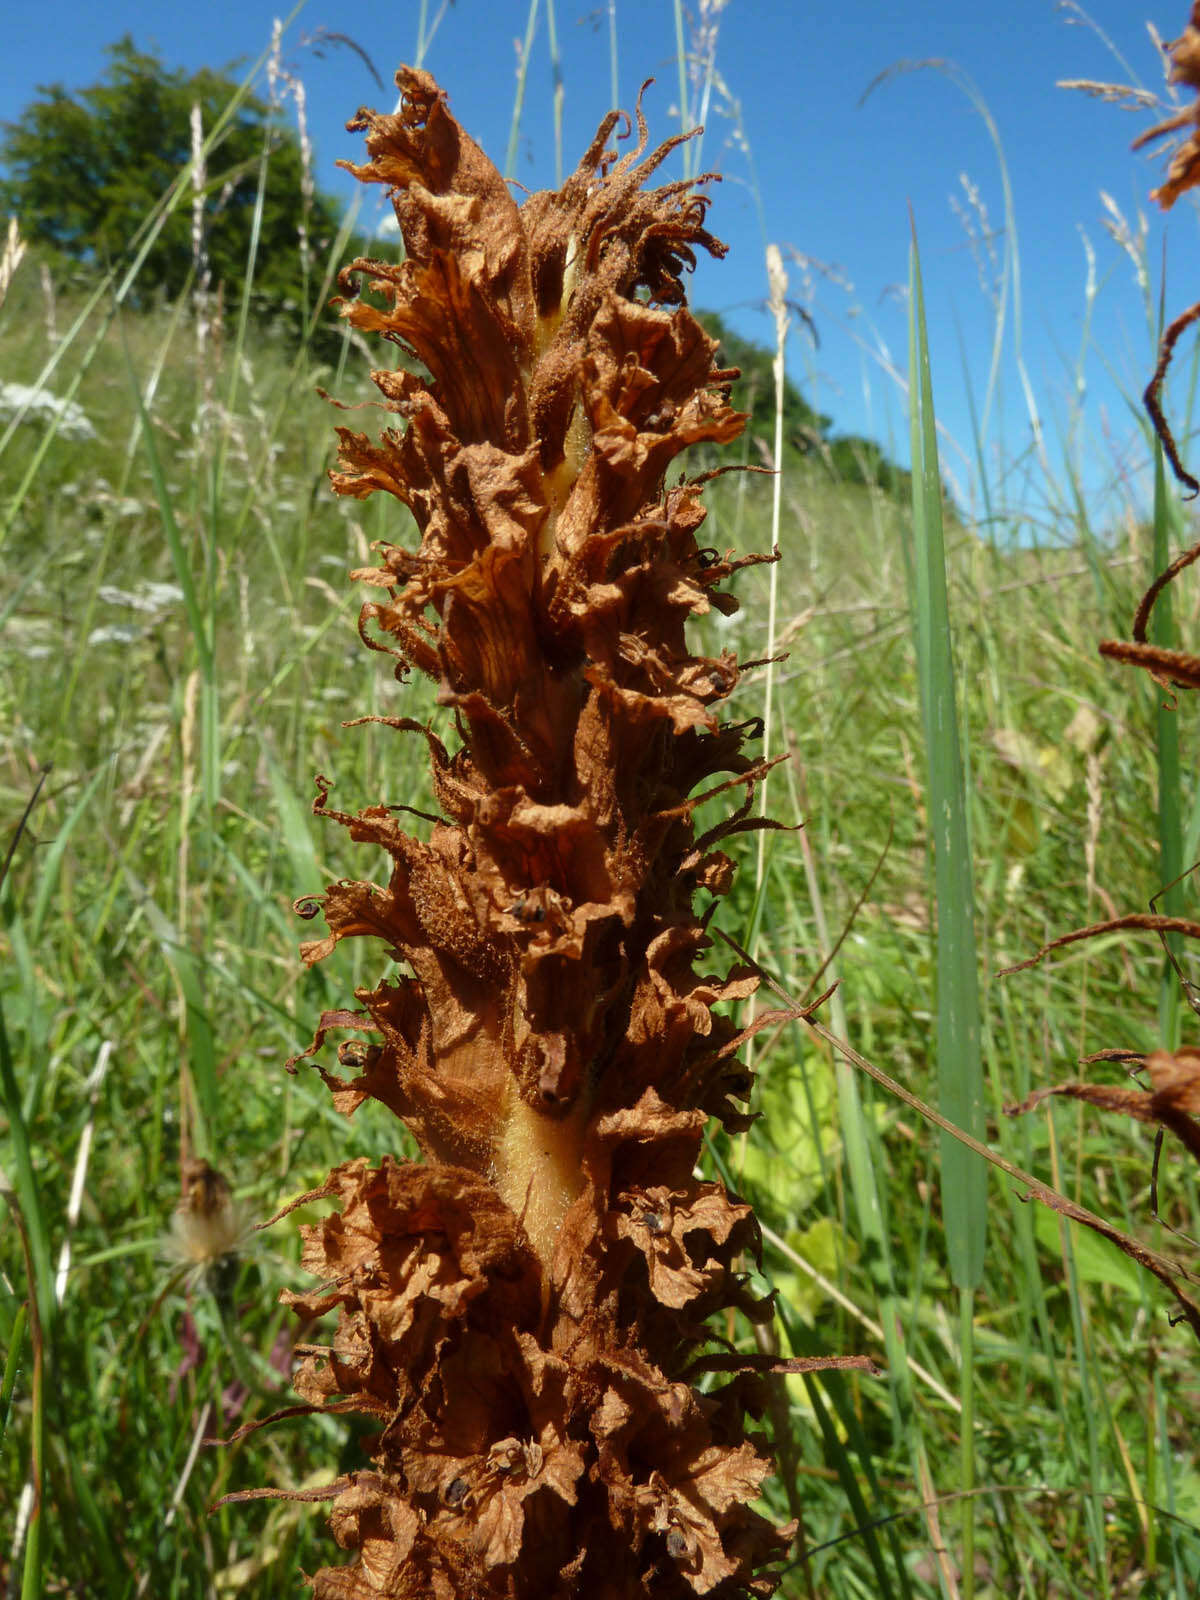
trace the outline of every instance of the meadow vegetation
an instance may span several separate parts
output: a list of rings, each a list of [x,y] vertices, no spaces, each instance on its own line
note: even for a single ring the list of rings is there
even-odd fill
[[[228,1448],[206,1442],[289,1403],[291,1321],[276,1293],[301,1281],[294,1220],[242,1239],[217,1267],[170,1223],[180,1194],[180,1129],[230,1180],[240,1218],[257,1223],[350,1158],[394,1148],[394,1123],[368,1102],[347,1124],[310,1068],[284,1072],[324,1010],[379,977],[370,952],[348,942],[312,971],[299,963],[296,898],[369,869],[345,832],[309,815],[316,772],[329,777],[335,804],[431,807],[421,742],[342,720],[376,714],[445,721],[429,687],[364,654],[354,626],[361,597],[345,579],[378,539],[404,540],[396,507],[330,495],[334,414],[319,389],[354,404],[369,394],[368,354],[346,333],[317,345],[229,308],[221,327],[187,293],[152,307],[50,289],[32,252],[17,267],[0,311],[0,367],[6,382],[71,400],[76,414],[15,402],[0,423],[0,801],[12,850],[0,895],[4,1173],[14,1186],[0,1236],[1,1586],[17,1594],[34,1554],[48,1593],[183,1596],[288,1594],[328,1556],[320,1506],[287,1501],[209,1510],[223,1494],[263,1484],[319,1490],[353,1454],[349,1423],[298,1417]],[[888,1363],[884,1378],[832,1373],[780,1381],[768,1417],[784,1469],[766,1488],[770,1515],[801,1520],[784,1596],[1166,1596],[1200,1588],[1200,1475],[1193,1448],[1195,1344],[1169,1321],[1163,1292],[1109,1244],[1026,1202],[1020,1183],[992,1174],[987,1255],[965,1336],[945,1238],[937,1132],[799,1024],[755,1042],[759,1120],[747,1136],[710,1140],[705,1160],[752,1200],[766,1230],[761,1279],[779,1292],[778,1348],[786,1354],[868,1354]],[[1163,494],[1158,521],[1088,529],[1066,485],[1046,484],[1047,518],[1034,541],[995,503],[985,525],[947,504],[947,568],[974,885],[987,1143],[1007,1159],[1176,1257],[1196,1234],[1194,1176],[1167,1142],[1151,1216],[1152,1131],[1103,1125],[1083,1106],[1051,1103],[1015,1121],[1002,1111],[1103,1045],[1145,1051],[1177,1043],[1184,1013],[1177,983],[1152,940],[1101,939],[1023,974],[996,976],[1061,931],[1142,905],[1200,854],[1200,807],[1186,758],[1171,767],[1158,690],[1097,657],[1096,640],[1126,633],[1139,593],[1186,535],[1183,512]],[[773,740],[793,758],[770,779],[768,809],[795,830],[732,844],[741,868],[719,924],[798,1001],[841,979],[824,1020],[923,1101],[936,1100],[937,1016],[924,727],[913,629],[914,559],[905,473],[874,477],[794,438],[784,446]],[[729,474],[710,485],[706,543],[744,553],[771,546],[772,479]],[[742,574],[739,613],[710,627],[745,658],[766,655],[767,571]],[[762,716],[766,670],[744,679],[734,716]],[[1176,600],[1179,636],[1196,638],[1197,591],[1184,580]],[[1197,713],[1184,699],[1169,724],[1187,753]],[[757,423],[740,449],[759,466],[771,432]],[[727,1333],[749,1350],[755,1333],[731,1315]],[[32,1520],[25,1485],[45,1486]]]

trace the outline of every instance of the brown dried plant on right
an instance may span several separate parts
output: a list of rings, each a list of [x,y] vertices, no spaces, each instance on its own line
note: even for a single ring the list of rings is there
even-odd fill
[[[1145,1087],[1079,1081],[1038,1089],[1019,1105],[1006,1108],[1012,1114],[1027,1112],[1051,1096],[1068,1097],[1153,1126],[1157,1131],[1150,1201],[1157,1215],[1158,1166],[1164,1135],[1170,1133],[1200,1165],[1200,1049],[1183,1047],[1175,1051],[1160,1050],[1144,1054],[1120,1049],[1103,1050],[1086,1058],[1083,1064],[1120,1063],[1144,1080]],[[1184,134],[1171,153],[1165,182],[1151,193],[1165,211],[1187,190],[1200,186],[1200,0],[1195,0],[1184,34],[1167,46],[1171,81],[1195,89],[1198,98],[1176,114],[1156,124],[1133,143],[1136,149],[1172,133]],[[1177,690],[1200,689],[1200,656],[1151,643],[1148,630],[1154,606],[1168,586],[1200,559],[1199,541],[1176,557],[1155,579],[1140,600],[1133,621],[1131,640],[1102,640],[1098,651],[1110,660],[1143,668],[1173,701]],[[1200,921],[1158,913],[1153,909],[1112,918],[1057,937],[1027,960],[1007,970],[1013,972],[1034,966],[1050,953],[1074,943],[1118,932],[1149,932],[1158,936],[1179,980],[1193,1015],[1200,1017],[1200,990],[1184,975],[1169,940],[1200,940]],[[1177,479],[1196,495],[1200,482],[1185,470],[1161,403],[1161,389],[1178,340],[1200,317],[1200,300],[1172,321],[1162,337],[1156,370],[1144,396],[1147,410]],[[1134,1260],[1155,1273],[1174,1295],[1180,1315],[1200,1338],[1200,1306],[1192,1295],[1200,1286],[1200,1273],[1148,1251],[1134,1239],[1107,1225],[1098,1228]],[[1098,1221],[1064,1205],[1061,1209],[1094,1228]],[[1075,84],[1094,91],[1116,88],[1110,85]]]
[[[767,1372],[870,1363],[859,1359],[779,1362],[734,1344],[735,1311],[760,1324],[774,1313],[750,1283],[760,1235],[749,1205],[696,1171],[706,1127],[745,1130],[751,1079],[737,1051],[770,1012],[740,1030],[724,1009],[757,988],[753,970],[706,971],[709,919],[734,877],[723,841],[764,824],[750,810],[767,763],[745,749],[761,728],[721,716],[742,670],[733,653],[695,654],[684,631],[691,616],[737,608],[722,584],[749,562],[700,543],[704,476],[666,475],[687,446],[732,439],[742,428],[712,341],[686,308],[683,275],[697,249],[725,253],[705,225],[707,199],[685,181],[646,186],[679,139],[650,150],[639,104],[637,145],[621,155],[608,143],[624,119],[612,112],[562,189],[517,200],[426,73],[402,68],[396,114],[359,113],[368,159],[351,171],[390,193],[404,244],[404,261],[356,260],[341,276],[343,316],[397,357],[373,373],[387,424],[378,437],[343,427],[335,491],[356,498],[389,494],[412,514],[417,541],[383,544],[377,565],[353,575],[375,592],[360,613],[363,642],[435,681],[449,737],[404,718],[374,719],[427,747],[437,814],[407,832],[400,805],[334,811],[323,777],[314,809],[381,853],[382,879],[335,883],[301,908],[328,928],[301,953],[314,964],[345,939],[371,939],[394,972],[321,1018],[310,1056],[333,1030],[357,1032],[338,1052],[347,1076],[318,1065],[342,1113],[374,1098],[410,1129],[422,1159],[347,1162],[310,1199],[334,1200],[334,1214],[304,1230],[303,1264],[319,1284],[288,1297],[305,1320],[337,1319],[325,1337],[302,1348],[298,1411],[360,1413],[374,1425],[368,1456],[329,1488],[332,1533],[352,1560],[315,1575],[317,1600],[518,1600],[770,1595],[791,1539],[755,1505],[771,1461],[750,1420],[762,1409]],[[725,794],[732,809],[697,828],[696,807]]]
[[[1176,132],[1184,134],[1170,153],[1166,181],[1150,193],[1163,210],[1169,210],[1181,194],[1200,184],[1200,0],[1194,0],[1187,26],[1181,36],[1166,47],[1170,62],[1169,77],[1172,83],[1185,85],[1198,92],[1195,101],[1158,123],[1133,142],[1136,150]],[[1200,492],[1200,482],[1185,469],[1161,404],[1161,390],[1179,337],[1200,318],[1200,300],[1175,318],[1162,335],[1156,369],[1143,399],[1177,480],[1184,484],[1193,496]]]

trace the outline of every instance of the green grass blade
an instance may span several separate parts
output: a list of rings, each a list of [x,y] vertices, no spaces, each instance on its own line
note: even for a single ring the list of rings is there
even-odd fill
[[[885,1560],[875,1523],[882,1516],[887,1517],[889,1509],[875,1470],[870,1444],[864,1433],[848,1383],[842,1373],[828,1372],[806,1378],[806,1385],[824,1441],[827,1459],[837,1472],[877,1582],[876,1594],[883,1600],[897,1594],[911,1597],[912,1589],[895,1529],[889,1525],[885,1534],[892,1563]],[[782,1301],[777,1309],[793,1356],[815,1356],[823,1353]],[[855,1472],[852,1450],[870,1489],[873,1504],[868,1506]],[[835,1425],[822,1398],[823,1392],[831,1401],[839,1419]]]
[[[980,1140],[985,1137],[981,1015],[974,927],[973,863],[968,830],[965,766],[960,741],[948,598],[940,473],[922,281],[914,226],[911,258],[909,308],[910,376],[909,384],[917,650],[926,752],[926,808],[929,821],[936,923],[938,1101],[944,1116]],[[974,1595],[974,1291],[982,1281],[987,1239],[987,1171],[980,1159],[945,1132],[940,1135],[942,1212],[951,1277],[960,1292],[960,1476],[963,1540],[960,1564],[966,1600]]]
[[[1179,714],[1174,702],[1154,684],[1157,785],[1157,820],[1160,884],[1166,889],[1157,905],[1167,915],[1186,916],[1182,878],[1185,869],[1182,780],[1180,759]],[[1156,439],[1153,520],[1153,577],[1162,572],[1170,563],[1172,504],[1167,488],[1162,444]],[[1158,1006],[1163,1046],[1173,1049],[1178,1046],[1181,1013],[1179,985],[1172,968],[1165,962]],[[1169,584],[1159,597],[1150,617],[1149,632],[1150,642],[1165,649],[1180,649],[1172,589]],[[1166,935],[1177,957],[1180,953],[1180,936]]]
[[[311,807],[299,800],[295,785],[268,748],[264,756],[273,802],[288,863],[288,883],[299,886],[316,886],[323,880],[310,825]],[[288,931],[294,935],[294,927]]]
[[[58,881],[64,857],[75,829],[94,804],[95,794],[108,769],[103,766],[85,787],[75,806],[58,828],[46,851],[41,870],[29,931],[29,941],[32,947],[37,947],[49,907],[50,900]]]
[[[237,406],[244,367],[244,358],[263,222],[270,153],[270,130],[264,130],[263,146],[260,158],[246,254],[245,270],[238,311],[225,407],[225,424],[211,478],[214,502],[219,503],[232,425],[238,414]]]
[[[40,1188],[31,1160],[32,1146],[21,1105],[2,1006],[0,1002],[0,1093],[9,1121],[9,1135],[15,1159],[15,1192],[8,1191],[10,1214],[23,1240],[30,1299],[37,1312],[32,1328],[32,1372],[28,1485],[32,1486],[32,1504],[26,1536],[20,1595],[22,1600],[33,1600],[42,1593],[42,1552],[45,1464],[44,1452],[47,1365],[53,1348],[56,1304],[54,1296],[50,1247]]]
[[[565,91],[557,31],[557,24],[554,0],[547,0],[548,39],[554,87],[553,94],[555,183],[560,188],[563,180],[563,110]]]
[[[0,1443],[2,1443],[6,1432],[11,1411],[16,1381],[20,1368],[20,1362],[28,1316],[28,1305],[24,1302],[18,1306],[11,1327],[3,1374],[0,1380]]]
[[[610,81],[610,104],[615,107],[620,103],[619,93],[618,38],[616,19],[616,0],[607,0],[606,6],[608,29]]]
[[[124,874],[129,890],[147,921],[162,954],[176,979],[183,1016],[182,1025],[187,1062],[201,1125],[197,1133],[197,1146],[202,1152],[209,1148],[208,1141],[215,1136],[219,1101],[216,1040],[205,980],[204,961],[180,942],[179,932],[155,901],[146,885],[126,866]]]
[[[208,602],[208,611],[202,608],[190,561],[174,512],[173,501],[157,445],[154,427],[147,411],[141,388],[130,369],[130,377],[141,420],[141,433],[164,531],[192,633],[200,676],[201,769],[204,800],[210,815],[218,800],[220,779],[219,719],[219,692],[214,655],[214,575],[206,574],[205,592]]]
[[[162,525],[183,599],[202,675],[207,681],[213,678],[212,644],[208,623],[199,601],[192,568],[174,512],[173,500],[157,445],[155,431],[135,375],[130,367],[129,378],[141,421],[141,437],[144,442],[148,466],[162,521]]]
[[[934,862],[934,886],[937,916],[937,1053],[940,1110],[951,1121],[981,1140],[985,1133],[980,1011],[974,921],[973,876],[949,619],[941,487],[922,283],[914,230],[910,285],[910,406],[916,593],[916,632],[927,762],[927,795]],[[979,1158],[944,1133],[941,1140],[943,1212],[951,1274],[958,1287],[971,1290],[981,1283],[987,1232],[987,1174]]]
[[[518,65],[517,83],[504,168],[505,179],[512,179],[515,175],[521,122],[523,112],[529,61],[536,32],[539,0],[530,0],[525,33]]]
[[[840,1133],[861,1246],[883,1334],[893,1435],[907,1448],[913,1477],[921,1484],[932,1480],[922,1413],[916,1398],[910,1367],[905,1310],[899,1291],[882,1178],[888,1167],[880,1152],[875,1124],[878,1113],[874,1104],[864,1102],[855,1070],[839,1051],[833,1058]],[[805,829],[799,839],[819,949],[828,952],[832,947],[812,845]],[[846,1039],[850,1031],[843,992],[839,989],[830,997],[830,1018],[837,1037]],[[832,981],[840,974],[836,960],[828,962],[823,981]]]
[[[676,44],[676,59],[678,78],[679,111],[681,132],[688,133],[692,125],[689,105],[688,84],[688,54],[685,35],[685,20],[681,0],[673,0],[673,10]],[[691,179],[695,172],[693,143],[683,145],[681,153],[685,178]]]
[[[52,1347],[56,1305],[53,1292],[53,1264],[41,1189],[34,1166],[33,1147],[23,1108],[12,1057],[2,1002],[0,998],[0,1096],[9,1125],[8,1136],[13,1158],[13,1186],[24,1224],[33,1279],[29,1290],[36,1304],[42,1339],[48,1349]]]

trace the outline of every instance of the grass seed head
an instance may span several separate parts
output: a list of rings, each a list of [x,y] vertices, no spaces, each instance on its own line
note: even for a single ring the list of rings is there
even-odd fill
[[[234,1200],[228,1179],[207,1161],[193,1158],[184,1162],[183,1193],[173,1212],[166,1248],[169,1255],[179,1266],[187,1268],[190,1275],[199,1276],[216,1267],[239,1250],[245,1239],[247,1228],[244,1216]]]

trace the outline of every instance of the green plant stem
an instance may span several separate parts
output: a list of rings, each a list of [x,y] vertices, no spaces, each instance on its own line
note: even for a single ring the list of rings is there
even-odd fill
[[[963,1498],[962,1509],[962,1600],[975,1600],[975,1559],[976,1533],[974,1509],[975,1465],[975,1383],[974,1290],[966,1287],[959,1290],[960,1327],[959,1331],[961,1420],[960,1425],[960,1487]]]
[[[1157,826],[1159,849],[1159,881],[1163,890],[1159,903],[1167,915],[1186,915],[1182,879],[1185,868],[1183,849],[1183,803],[1178,709],[1174,696],[1169,695],[1156,683],[1150,684],[1155,703],[1155,734],[1157,777]],[[1171,538],[1171,501],[1167,489],[1162,445],[1155,439],[1152,578],[1169,565]],[[1163,1048],[1174,1049],[1178,1046],[1181,1018],[1181,990],[1171,963],[1164,961],[1159,993],[1159,1022]],[[1171,585],[1159,597],[1150,618],[1149,636],[1152,643],[1166,649],[1180,648]],[[1168,933],[1166,940],[1177,960],[1181,953],[1181,936]]]
[[[539,0],[530,0],[525,33],[518,65],[517,83],[504,168],[505,179],[515,178],[520,130],[523,111],[529,61],[536,32]]]

